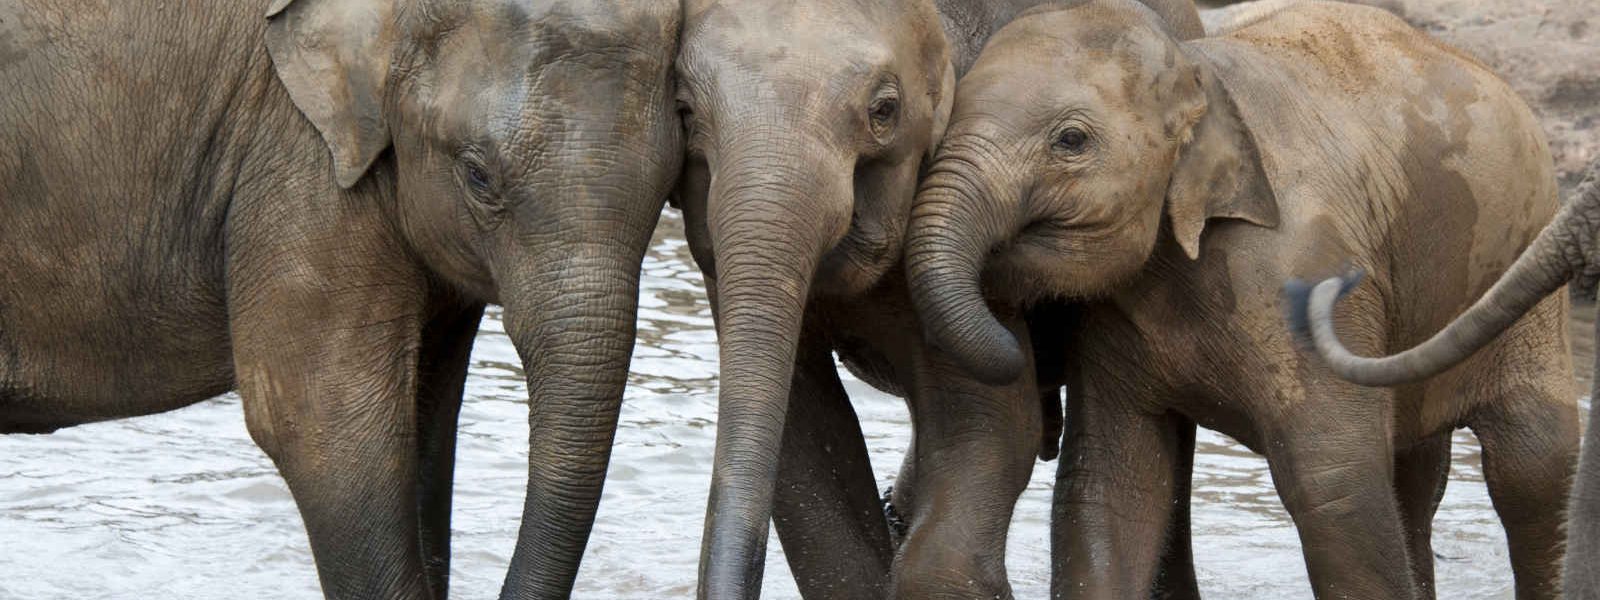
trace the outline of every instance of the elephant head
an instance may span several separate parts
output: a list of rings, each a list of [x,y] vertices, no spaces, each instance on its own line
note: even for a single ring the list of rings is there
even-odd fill
[[[909,286],[930,342],[958,357],[981,380],[998,383],[1016,378],[1025,362],[1020,346],[989,310],[987,299],[1021,305],[1048,298],[1087,298],[1109,294],[1144,270],[1159,242],[1176,243],[1190,259],[1199,258],[1201,235],[1209,219],[1228,218],[1275,227],[1277,206],[1248,127],[1205,58],[1165,33],[1159,16],[1132,0],[1096,0],[1065,7],[1054,6],[1027,12],[996,34],[960,83],[948,133],[921,186],[908,230],[905,259]]]
[[[530,398],[530,467],[522,528],[503,595],[519,597],[559,597],[569,594],[599,501],[633,346],[639,270],[652,230],[681,166],[681,129],[673,109],[672,68],[682,13],[674,0],[598,3],[561,0],[274,0],[268,11],[267,44],[277,75],[290,97],[327,144],[337,182],[344,187],[396,185],[376,197],[389,198],[395,227],[444,288],[473,301],[503,304],[506,328],[525,365]]]
[[[1571,281],[1578,293],[1592,298],[1600,278],[1600,158],[1591,164],[1585,178],[1554,218],[1492,287],[1466,311],[1426,341],[1396,355],[1379,358],[1358,357],[1340,343],[1334,329],[1332,316],[1336,302],[1360,283],[1361,273],[1357,271],[1323,281],[1314,286],[1294,279],[1285,286],[1290,326],[1300,339],[1311,343],[1333,372],[1343,379],[1368,386],[1398,385],[1428,378],[1456,365],[1493,340],[1546,297]]]
[[[868,289],[899,260],[902,235],[922,162],[940,135],[949,112],[954,76],[938,14],[929,0],[883,0],[811,2],[694,0],[687,3],[678,67],[680,108],[686,129],[688,156],[679,192],[692,250],[705,273],[717,313],[721,362],[718,438],[701,567],[702,596],[727,598],[758,594],[781,435],[802,315],[812,295],[848,296]]]

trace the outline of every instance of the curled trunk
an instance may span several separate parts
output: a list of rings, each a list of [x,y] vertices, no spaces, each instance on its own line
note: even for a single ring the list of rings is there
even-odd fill
[[[564,598],[570,595],[601,496],[629,368],[634,341],[639,271],[645,243],[623,244],[613,240],[596,239],[564,246],[565,260],[514,267],[513,285],[502,286],[506,328],[524,364],[529,392],[530,443],[528,485],[518,541],[501,598]]]
[[[1332,316],[1337,301],[1359,283],[1360,272],[1354,272],[1312,285],[1296,280],[1286,285],[1290,325],[1298,337],[1311,341],[1318,352],[1337,376],[1362,385],[1382,386],[1403,384],[1430,377],[1458,364],[1499,335],[1544,298],[1580,274],[1580,283],[1593,290],[1589,262],[1600,223],[1600,186],[1595,183],[1596,166],[1574,199],[1570,200],[1485,295],[1433,337],[1410,349],[1388,357],[1374,358],[1355,356],[1337,339]]]
[[[1008,383],[1020,375],[1026,360],[1016,339],[996,318],[987,305],[982,289],[982,271],[990,249],[1005,230],[984,209],[1002,203],[974,187],[979,178],[965,175],[949,167],[941,167],[930,173],[919,192],[906,245],[905,259],[909,289],[930,342],[951,355],[981,381],[991,384]]]

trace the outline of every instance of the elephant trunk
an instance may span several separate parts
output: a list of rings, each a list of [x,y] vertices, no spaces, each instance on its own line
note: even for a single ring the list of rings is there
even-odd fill
[[[977,183],[983,179],[964,164],[951,166],[957,161],[943,160],[925,177],[914,208],[906,245],[905,259],[909,290],[930,342],[949,354],[978,379],[993,386],[1009,382],[1020,376],[1026,360],[1015,337],[1003,326],[987,306],[982,289],[982,271],[991,249],[1012,228],[1011,220],[989,208],[1013,204],[992,196],[998,188]]]
[[[1500,334],[1543,299],[1577,276],[1592,292],[1592,275],[1596,236],[1600,231],[1600,185],[1596,181],[1600,168],[1598,161],[1576,194],[1485,295],[1433,337],[1408,350],[1385,358],[1356,357],[1339,340],[1332,324],[1335,303],[1359,283],[1361,273],[1355,272],[1325,280],[1314,286],[1295,279],[1285,286],[1291,327],[1300,339],[1310,340],[1334,373],[1354,383],[1372,386],[1397,385],[1431,377],[1461,362]]]
[[[723,148],[727,162],[712,175],[708,199],[709,226],[715,260],[720,359],[720,382],[717,440],[700,566],[699,598],[756,598],[760,591],[782,437],[797,346],[812,279],[824,253],[844,235],[850,214],[850,166],[802,155],[797,150],[815,145],[772,142]]]
[[[655,215],[648,224],[630,224],[624,238],[595,234],[582,241],[567,241],[562,248],[542,253],[540,260],[526,260],[511,268],[510,286],[502,286],[506,330],[523,362],[529,394],[529,478],[518,541],[501,598],[561,598],[570,595],[601,496],[627,378],[634,339],[640,267]]]

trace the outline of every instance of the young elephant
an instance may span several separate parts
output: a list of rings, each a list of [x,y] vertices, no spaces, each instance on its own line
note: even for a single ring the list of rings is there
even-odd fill
[[[568,596],[599,501],[633,343],[638,273],[653,226],[681,162],[681,130],[672,111],[671,65],[680,24],[677,2],[274,0],[270,2],[12,0],[0,11],[0,433],[43,433],[71,425],[171,410],[238,388],[252,437],[276,463],[301,509],[325,595],[331,598],[442,598],[446,595],[455,427],[472,343],[485,302],[504,304],[506,327],[527,369],[532,447],[522,530],[503,594],[511,598]]]
[[[704,273],[717,320],[721,361],[717,447],[701,557],[700,597],[751,598],[759,595],[769,522],[774,522],[805,597],[878,598],[891,588],[899,598],[1009,596],[1002,562],[1010,507],[1027,483],[1033,452],[1013,452],[1008,438],[993,452],[973,448],[978,437],[958,432],[984,424],[1023,435],[1037,415],[1016,408],[1018,383],[989,390],[923,347],[899,268],[900,246],[921,168],[946,126],[955,79],[995,29],[1038,0],[688,1],[678,70],[689,152],[679,190],[690,250]],[[913,526],[897,558],[885,527],[859,426],[837,380],[831,353],[835,350],[876,385],[911,396],[918,442],[904,470],[933,473],[926,477],[902,476],[895,502],[912,516]],[[1199,35],[1199,17],[1188,0],[1150,0],[1183,35]],[[952,475],[919,456],[990,455],[984,468]],[[987,418],[980,394],[1005,408]],[[964,489],[984,490],[992,500],[960,495]]]
[[[1151,13],[1130,0],[1095,0],[1025,15],[998,33],[960,84],[948,134],[919,192],[907,240],[909,287],[932,340],[990,381],[1013,377],[1024,364],[1017,340],[990,315],[986,299],[1015,305],[1053,296],[1084,299],[1081,322],[1067,335],[1074,363],[1054,513],[1055,595],[1065,598],[1145,597],[1170,517],[1172,464],[1184,459],[1172,422],[1180,416],[1230,435],[1267,458],[1282,501],[1296,522],[1318,598],[1431,598],[1430,522],[1447,475],[1451,431],[1469,425],[1484,443],[1484,474],[1509,537],[1519,599],[1555,596],[1562,545],[1559,506],[1576,453],[1577,421],[1563,327],[1567,305],[1558,297],[1543,302],[1491,349],[1458,369],[1398,391],[1366,388],[1344,382],[1294,350],[1278,306],[1280,283],[1293,274],[1331,272],[1352,255],[1377,284],[1356,290],[1339,318],[1363,351],[1408,347],[1440,328],[1492,283],[1557,208],[1551,160],[1530,110],[1488,70],[1379,10],[1336,3],[1293,4],[1222,37],[1180,44],[1161,31]]]
[[[1315,348],[1333,372],[1344,379],[1365,385],[1388,386],[1412,383],[1453,368],[1498,338],[1570,281],[1580,294],[1592,298],[1600,275],[1600,161],[1596,159],[1571,200],[1498,281],[1466,311],[1432,337],[1410,349],[1388,358],[1366,358],[1355,356],[1340,343],[1334,331],[1335,302],[1359,283],[1359,275],[1327,279],[1313,288],[1297,281],[1289,284],[1291,325],[1302,339],[1313,339]],[[1567,552],[1563,581],[1565,597],[1572,600],[1600,598],[1600,427],[1596,427],[1600,403],[1592,400],[1600,391],[1592,391],[1588,428],[1568,509]]]

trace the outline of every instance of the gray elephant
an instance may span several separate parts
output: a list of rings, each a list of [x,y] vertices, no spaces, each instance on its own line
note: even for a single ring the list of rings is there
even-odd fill
[[[1593,298],[1600,276],[1600,159],[1590,165],[1586,178],[1558,214],[1499,280],[1470,308],[1430,338],[1399,354],[1382,358],[1358,358],[1340,343],[1335,333],[1336,302],[1360,283],[1358,272],[1326,280],[1313,287],[1297,281],[1289,285],[1291,325],[1302,339],[1312,340],[1317,352],[1337,376],[1363,385],[1390,386],[1409,384],[1451,370],[1489,346],[1570,281],[1576,293]],[[1592,391],[1589,419],[1579,466],[1567,509],[1567,546],[1563,580],[1564,595],[1570,600],[1600,598],[1600,427],[1595,427],[1600,413]]]
[[[1070,346],[1068,411],[1053,514],[1053,593],[1060,598],[1135,598],[1147,595],[1178,490],[1172,466],[1186,459],[1180,418],[1226,433],[1266,457],[1280,496],[1299,531],[1317,597],[1406,599],[1432,596],[1431,521],[1448,472],[1450,433],[1471,426],[1484,443],[1484,473],[1506,531],[1520,599],[1556,596],[1562,552],[1560,505],[1577,452],[1578,423],[1564,336],[1565,299],[1547,299],[1488,352],[1423,384],[1392,391],[1346,383],[1294,349],[1279,308],[1280,283],[1293,274],[1330,273],[1349,256],[1372,274],[1375,285],[1356,290],[1339,318],[1364,352],[1409,346],[1441,328],[1490,285],[1557,209],[1552,161],[1532,112],[1489,70],[1378,9],[1337,3],[1303,3],[1285,7],[1221,36],[1183,43],[1162,31],[1154,14],[1130,0],[1094,0],[1027,13],[996,34],[959,86],[949,130],[919,192],[905,245],[909,289],[932,341],[987,381],[1005,381],[1026,368],[1026,348],[991,313],[990,303],[1013,307],[1049,298],[1081,299],[1081,316],[1054,339]]]
[[[705,275],[717,318],[721,363],[718,439],[701,559],[701,598],[749,598],[759,595],[769,520],[773,520],[806,598],[925,597],[934,593],[1010,595],[1003,573],[1003,542],[1010,509],[1031,471],[1033,452],[1001,448],[988,468],[958,473],[933,467],[951,452],[981,454],[959,430],[984,423],[1022,434],[1037,426],[1037,394],[1020,381],[989,389],[923,346],[898,267],[901,242],[920,170],[947,123],[954,82],[992,32],[1036,1],[984,2],[970,0],[746,1],[695,0],[687,3],[678,67],[680,100],[689,152],[678,192],[691,251]],[[864,443],[831,361],[833,350],[874,385],[910,396],[918,437],[895,490],[896,504],[914,518],[897,558],[878,505]],[[1200,36],[1199,17],[1187,0],[1153,0],[1183,35]],[[991,420],[980,414],[986,394],[999,407]],[[993,498],[962,495],[962,489],[980,490]]]
[[[682,161],[681,129],[673,112],[671,67],[681,18],[676,2],[274,0],[270,2],[18,0],[0,5],[0,386],[0,433],[42,433],[78,424],[172,410],[237,388],[251,434],[284,476],[304,519],[324,592],[330,598],[444,598],[447,588],[454,437],[469,353],[485,302],[504,305],[506,327],[528,371],[531,440],[527,503],[503,597],[551,598],[569,595],[598,504],[633,343],[638,274],[649,236]]]

